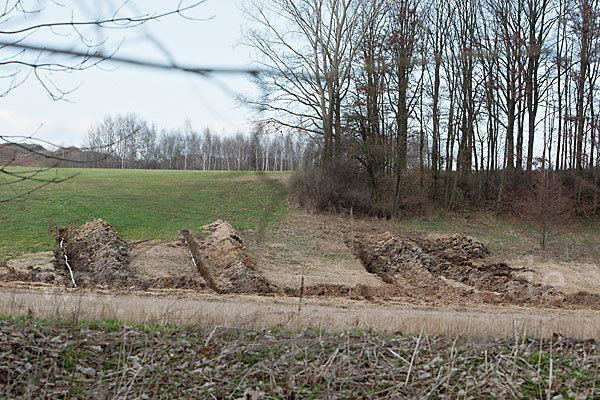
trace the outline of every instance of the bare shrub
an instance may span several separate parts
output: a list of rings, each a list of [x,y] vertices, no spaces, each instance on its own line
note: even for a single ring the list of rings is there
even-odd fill
[[[521,216],[536,226],[539,233],[539,238],[542,248],[545,249],[551,234],[564,220],[571,209],[571,200],[566,194],[567,191],[559,176],[551,170],[546,169],[542,160],[537,162],[542,164],[540,169],[532,172],[530,185],[524,196],[517,203]]]
[[[317,168],[299,172],[293,175],[290,181],[290,193],[293,201],[301,207],[314,211],[328,211],[343,212],[351,209],[356,213],[386,217],[391,217],[391,209],[384,199],[372,199],[371,187],[367,175],[348,165],[342,165],[334,171]]]
[[[354,166],[346,164],[339,167],[334,171],[317,168],[296,172],[289,182],[291,199],[299,206],[312,211],[324,211],[343,212],[352,209],[354,213],[385,218],[411,216],[430,216],[435,214],[436,203],[430,200],[428,185],[419,183],[420,174],[406,172],[402,185],[401,197],[394,216],[394,195],[393,191],[376,192],[367,173]],[[393,187],[392,177],[381,177],[382,187]]]

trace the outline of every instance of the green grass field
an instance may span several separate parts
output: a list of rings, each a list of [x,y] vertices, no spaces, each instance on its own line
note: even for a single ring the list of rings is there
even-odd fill
[[[101,218],[115,227],[123,238],[132,240],[155,239],[174,239],[179,229],[198,230],[201,226],[220,218],[226,220],[239,229],[258,228],[281,219],[289,211],[283,180],[287,173],[279,173],[176,171],[86,169],[59,169],[46,172],[46,177],[65,177],[79,173],[74,178],[62,183],[48,186],[25,197],[0,204],[0,258],[30,252],[54,249],[54,228],[74,224],[82,224],[95,218]],[[0,199],[9,198],[16,192],[22,192],[33,186],[33,181],[17,185],[0,185]]]

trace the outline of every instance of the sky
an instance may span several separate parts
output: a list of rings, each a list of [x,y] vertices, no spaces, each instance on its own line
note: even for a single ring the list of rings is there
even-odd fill
[[[106,116],[132,112],[160,128],[173,129],[183,125],[187,118],[199,132],[208,126],[216,134],[230,134],[248,131],[248,121],[256,115],[255,111],[241,104],[236,98],[239,94],[252,95],[257,93],[257,89],[248,77],[224,75],[209,79],[182,72],[157,70],[106,62],[97,67],[72,73],[56,73],[49,78],[63,90],[76,89],[67,96],[67,101],[53,101],[33,75],[21,85],[0,99],[0,133],[5,134],[34,136],[58,145],[81,145],[85,143],[90,126],[101,121]],[[176,63],[197,67],[249,67],[251,63],[251,50],[241,44],[243,16],[235,0],[207,0],[185,15],[201,20],[190,20],[176,16],[166,17],[134,29],[82,31],[99,42],[104,41],[103,49],[108,52],[118,48],[117,56],[164,62],[168,60],[161,48],[165,48]],[[30,1],[42,4],[43,10],[39,13],[0,23],[0,30],[6,30],[51,21],[88,20],[112,14],[123,2],[65,1],[58,3],[47,1]],[[69,28],[55,30],[41,29],[25,39],[25,43],[51,45],[61,48],[73,48],[84,49],[78,35]],[[145,12],[153,13],[177,8],[179,1],[140,0],[126,3],[119,15],[138,15]],[[3,48],[0,53],[3,59],[14,54]],[[193,0],[185,0],[182,5],[194,4]]]

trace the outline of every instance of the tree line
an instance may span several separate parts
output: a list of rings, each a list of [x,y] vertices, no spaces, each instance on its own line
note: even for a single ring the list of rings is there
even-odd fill
[[[535,176],[534,170],[568,171],[570,186],[575,202],[591,201],[597,212],[600,169],[600,133],[598,89],[600,38],[600,1],[594,0],[252,0],[245,10],[251,28],[245,31],[245,43],[255,49],[257,61],[270,71],[257,78],[266,95],[248,101],[268,110],[270,121],[302,131],[320,142],[320,164],[330,171],[342,164],[354,165],[368,177],[371,200],[387,199],[396,211],[416,184],[432,199],[451,209],[465,196],[474,202],[485,200],[503,205],[507,190]]]
[[[81,161],[85,158],[83,166],[107,168],[134,169],[218,170],[237,171],[289,171],[305,168],[314,162],[316,149],[310,142],[291,129],[279,130],[269,123],[256,123],[249,134],[238,133],[229,136],[216,134],[208,128],[199,131],[194,128],[189,120],[184,122],[182,126],[174,129],[160,129],[132,113],[125,115],[107,116],[100,122],[90,127],[85,145],[85,152],[78,154],[73,153],[66,155],[65,159]],[[68,161],[62,164],[67,167]]]

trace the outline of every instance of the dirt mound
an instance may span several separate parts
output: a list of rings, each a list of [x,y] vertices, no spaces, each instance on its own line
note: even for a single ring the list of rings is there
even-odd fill
[[[265,279],[256,269],[255,264],[246,251],[245,243],[234,228],[225,221],[219,220],[202,228],[209,235],[205,238],[199,237],[195,238],[199,261],[199,265],[204,265],[210,271],[218,292],[225,293],[252,293],[265,294],[274,292],[276,288]]]
[[[399,293],[391,290],[390,294],[423,301],[443,302],[503,304],[546,306],[560,307],[566,305],[600,308],[600,296],[582,292],[572,295],[565,295],[551,286],[532,283],[514,274],[523,270],[513,268],[504,263],[488,264],[481,264],[476,261],[489,255],[489,250],[480,242],[462,235],[457,235],[432,241],[415,239],[421,244],[387,232],[381,235],[372,236],[362,240],[353,240],[351,246],[354,253],[362,262],[366,270],[379,276],[387,283],[397,288]],[[376,292],[372,296],[379,296]]]
[[[481,259],[489,256],[490,252],[484,244],[470,237],[460,234],[455,234],[451,236],[442,238],[432,241],[425,241],[422,245],[428,253],[451,262],[462,262],[475,259]]]
[[[60,229],[57,238],[58,249],[55,254],[57,265],[60,269],[67,270],[63,254],[67,255],[77,285],[83,287],[91,287],[98,286],[102,287],[119,288],[145,286],[136,276],[134,271],[129,266],[129,249],[127,243],[119,237],[116,230],[110,225],[101,219],[95,219],[79,227],[66,228]]]
[[[433,296],[458,297],[462,294],[461,290],[453,287],[435,276],[428,270],[428,266],[439,263],[439,259],[425,252],[415,243],[404,238],[387,233],[360,240],[353,241],[353,251],[363,264],[367,271],[377,274],[385,282],[403,289],[402,297],[428,297]]]
[[[568,304],[578,304],[587,306],[593,308],[598,308],[598,304],[600,304],[600,294],[592,293],[581,291],[572,294],[564,295],[564,302]]]
[[[156,257],[160,256],[159,265],[153,267],[153,272],[157,269],[167,276],[143,276],[138,273],[149,269],[139,266],[130,265],[131,253],[127,242],[120,238],[114,228],[101,219],[96,219],[79,227],[65,228],[60,230],[57,236],[58,250],[54,253],[57,270],[65,271],[65,282],[70,283],[70,278],[64,257],[65,254],[73,271],[76,284],[81,287],[128,288],[145,290],[150,288],[171,289],[190,289],[203,290],[208,287],[220,293],[256,293],[261,294],[272,293],[276,288],[260,275],[256,269],[253,261],[248,255],[243,241],[234,228],[226,222],[218,221],[205,227],[205,232],[209,233],[206,238],[200,235],[193,236],[189,231],[181,231],[181,242],[166,256],[162,248],[158,249],[156,244],[149,245],[144,251],[133,252],[139,256],[147,257],[147,253]],[[194,269],[186,272],[181,268],[174,269],[172,263],[193,263]],[[201,273],[195,276],[196,270]]]

